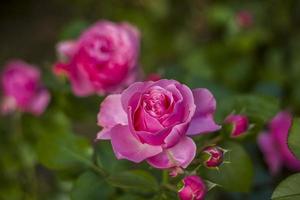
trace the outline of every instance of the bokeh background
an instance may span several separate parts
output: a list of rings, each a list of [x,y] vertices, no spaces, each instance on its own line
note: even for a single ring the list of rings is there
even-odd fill
[[[238,1],[234,0],[118,0],[50,0],[46,1],[30,0],[12,0],[0,2],[0,69],[10,59],[21,58],[40,67],[43,72],[43,80],[54,95],[49,110],[39,121],[30,115],[23,116],[21,121],[19,116],[0,118],[0,199],[70,199],[69,194],[78,175],[82,171],[81,167],[70,168],[64,166],[74,162],[62,158],[57,162],[52,156],[54,151],[58,158],[62,152],[47,142],[60,143],[66,135],[60,132],[73,132],[84,139],[68,138],[68,145],[82,147],[78,151],[90,154],[90,145],[99,129],[96,124],[96,117],[101,97],[76,98],[71,93],[67,83],[54,77],[52,73],[52,66],[56,59],[55,44],[62,40],[76,38],[83,29],[99,19],[106,19],[114,21],[128,21],[140,29],[142,37],[140,63],[145,75],[152,73],[158,73],[163,77],[176,79],[192,87],[207,87],[216,95],[220,109],[227,109],[228,98],[238,94],[251,94],[264,95],[276,100],[280,108],[288,108],[295,114],[300,114],[300,1],[294,0],[279,1],[267,0]],[[262,161],[262,157],[255,147],[253,140],[245,144],[253,162],[256,163],[254,181],[250,194],[214,192],[212,199],[269,199],[274,187],[288,172],[284,172],[281,176],[272,179]],[[98,191],[106,195],[112,188],[105,188]],[[259,113],[261,104],[253,105],[254,111]],[[221,120],[224,114],[220,111],[217,117]],[[73,191],[73,198],[80,195]],[[47,145],[47,152],[42,148]],[[117,199],[111,194],[110,199]],[[134,199],[130,196],[122,198]],[[272,117],[265,113],[266,118]],[[111,147],[107,146],[106,152]]]

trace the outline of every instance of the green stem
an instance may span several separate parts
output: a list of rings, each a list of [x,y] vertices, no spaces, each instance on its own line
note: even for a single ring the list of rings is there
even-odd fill
[[[106,177],[108,176],[108,174],[104,169],[99,166],[95,165],[92,161],[84,157],[74,153],[75,152],[70,151],[69,149],[65,148],[65,150],[69,153],[75,158],[80,161],[84,163],[89,167],[100,175]]]
[[[162,184],[164,185],[168,184],[168,181],[169,175],[167,170],[163,170],[162,175]]]

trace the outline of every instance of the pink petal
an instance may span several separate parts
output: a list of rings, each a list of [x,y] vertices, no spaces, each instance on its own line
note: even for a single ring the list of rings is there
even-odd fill
[[[166,149],[161,153],[157,155],[147,159],[147,162],[154,167],[162,169],[176,167],[181,167],[185,168],[191,163],[194,158],[196,154],[196,146],[194,142],[191,138],[187,137],[183,137],[176,145],[170,148]]]
[[[93,94],[95,89],[90,81],[87,72],[82,68],[84,67],[79,65],[77,66],[73,66],[73,65],[70,67],[75,67],[79,68],[77,70],[75,69],[71,72],[70,73],[71,84],[73,92],[78,96],[87,96]]]
[[[110,133],[111,137],[111,141],[113,148],[114,152],[118,159],[125,159],[138,163],[148,158],[156,155],[162,152],[162,148],[159,146],[154,146],[146,144],[143,144],[134,137],[129,130],[128,126],[117,125],[111,129]]]
[[[64,59],[64,58],[68,58],[67,59],[71,57],[75,54],[76,50],[76,42],[74,41],[65,41],[58,43],[56,48],[59,55],[61,57]]]
[[[33,99],[28,110],[33,113],[33,114],[38,115],[42,114],[48,105],[50,100],[50,93],[45,89],[44,89],[38,93]]]
[[[300,171],[300,162],[291,151],[289,148],[287,143],[288,139],[289,130],[292,124],[292,115],[288,112],[285,111],[278,113],[271,121],[269,125],[272,135],[277,146],[278,147],[284,161],[285,166],[287,166],[290,170],[299,171]]]
[[[202,117],[194,118],[191,122],[187,132],[187,135],[196,135],[200,133],[204,133],[213,132],[218,130],[222,127],[220,125],[216,124],[213,118],[213,116],[209,115],[208,116]]]
[[[128,124],[127,114],[125,112],[121,104],[121,95],[119,94],[114,94],[106,97],[102,103],[101,102],[100,110],[97,117],[98,121],[97,123],[98,125],[103,127],[103,130],[98,133],[97,138],[98,139],[110,139],[109,132],[109,130],[113,127],[118,124],[124,125]]]
[[[280,170],[282,166],[283,163],[282,162],[281,156],[277,146],[271,134],[267,133],[261,133],[258,137],[258,145],[264,156],[264,158],[269,168],[272,175],[277,175]]]
[[[188,130],[188,135],[195,135],[201,133],[209,132],[213,132],[218,130],[222,127],[215,123],[213,116],[214,113],[216,108],[216,101],[214,97],[209,90],[201,88],[193,90],[193,94],[196,106],[196,110]]]

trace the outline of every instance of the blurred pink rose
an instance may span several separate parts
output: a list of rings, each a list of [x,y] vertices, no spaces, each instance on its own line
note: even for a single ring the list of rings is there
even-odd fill
[[[270,122],[268,127],[268,131],[261,133],[258,138],[258,144],[260,148],[264,155],[267,164],[268,164],[270,171],[275,176],[280,170],[283,165],[291,170],[296,171],[300,171],[300,160],[297,159],[290,150],[287,143],[288,139],[289,130],[291,126],[292,122],[292,117],[290,113],[286,112],[280,112]]]
[[[10,62],[6,65],[4,70],[2,74],[1,81],[3,92],[3,100],[1,105],[1,109],[2,113],[8,113],[18,109],[24,112],[29,112],[36,115],[39,115],[44,112],[48,104],[50,99],[50,95],[48,91],[41,85],[40,80],[40,74],[39,70],[35,67],[24,62],[19,60],[15,60]]]
[[[117,92],[127,86],[135,80],[137,70],[140,38],[138,30],[134,27],[126,23],[122,23],[118,24],[107,21],[99,21],[83,32],[79,38],[75,41],[65,41],[58,44],[57,49],[61,59],[58,63],[55,64],[54,71],[57,74],[64,74],[70,79],[73,92],[78,96],[86,96],[96,93],[101,95],[106,93]]]
[[[236,115],[230,114],[232,115],[227,116],[224,122],[226,124],[230,124],[232,125],[232,129],[230,135],[233,138],[238,137],[242,135],[243,135],[243,133],[247,132],[249,127],[249,122],[247,116],[243,115]]]
[[[155,82],[150,81],[146,82],[139,82],[135,83],[130,86],[120,94],[110,95],[102,102],[98,116],[98,125],[103,127],[103,130],[98,133],[97,139],[110,139],[117,158],[130,160],[134,162],[140,162],[146,159],[151,166],[158,168],[187,167],[196,155],[196,146],[192,139],[188,136],[196,135],[201,133],[212,132],[221,128],[215,123],[213,116],[216,106],[216,102],[212,94],[206,89],[196,89],[192,91],[186,86],[174,80],[167,80],[163,79]]]
[[[181,200],[204,200],[207,192],[207,188],[204,182],[200,177],[193,175],[189,176],[188,176],[183,179],[183,187],[178,191],[178,195]]]

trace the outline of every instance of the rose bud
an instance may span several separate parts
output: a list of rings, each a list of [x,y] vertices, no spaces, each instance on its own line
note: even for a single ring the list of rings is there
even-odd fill
[[[230,137],[234,138],[242,135],[248,131],[249,127],[249,122],[247,116],[243,115],[236,115],[232,114],[228,116],[227,117],[224,122],[226,124],[228,124],[232,126],[231,128]]]
[[[23,61],[19,60],[15,60],[8,63],[4,68],[1,78],[1,84],[4,96],[1,105],[1,112],[4,114],[9,113],[13,111],[18,110],[22,112],[26,112],[31,113],[35,115],[39,115],[43,113],[47,106],[50,100],[50,95],[47,89],[41,84],[40,77],[40,72],[37,67],[28,64]]]
[[[57,45],[57,49],[59,56],[59,61],[54,65],[54,74],[62,74],[67,76],[71,83],[73,93],[78,96],[86,96],[94,94],[103,95],[109,93],[117,93],[136,80],[137,73],[140,39],[139,31],[133,26],[127,23],[115,23],[107,21],[99,21],[90,27],[81,34],[78,39],[70,41],[65,41],[61,42]]]
[[[217,146],[213,145],[214,146],[208,146],[203,149],[202,154],[203,163],[205,167],[210,168],[216,168],[220,166],[223,163],[224,159],[225,150]]]
[[[196,154],[196,145],[191,136],[213,132],[219,130],[220,126],[216,124],[213,116],[216,108],[216,102],[212,93],[208,90],[203,88],[199,88],[192,90],[188,87],[175,80],[163,79],[155,82],[151,81],[137,82],[131,85],[120,94],[115,94],[107,96],[101,104],[98,116],[98,125],[104,128],[97,134],[97,139],[102,140],[110,140],[115,154],[118,159],[126,159],[138,163],[146,160],[151,166],[161,169],[169,169],[175,167],[186,168],[192,161]]]
[[[292,124],[292,115],[286,111],[282,111],[275,116],[269,123],[266,131],[259,134],[258,139],[258,145],[264,156],[266,162],[272,175],[276,175],[279,173],[283,166],[287,167],[290,171],[300,171],[300,160],[296,158],[289,148],[287,142],[288,140],[289,130]]]
[[[248,28],[252,26],[253,22],[253,17],[251,13],[252,12],[250,12],[246,10],[242,11],[241,11],[236,14],[236,21],[239,27],[244,28]]]
[[[204,182],[200,177],[193,175],[185,177],[182,181],[183,183],[183,187],[178,191],[178,195],[181,200],[204,200],[207,192],[207,188]]]
[[[157,81],[161,79],[161,75],[157,73],[152,73],[148,75],[146,80],[149,81]]]
[[[170,170],[169,174],[171,177],[175,177],[179,175],[179,174],[183,174],[184,172],[184,170],[180,167],[172,167],[174,168],[170,168]]]

